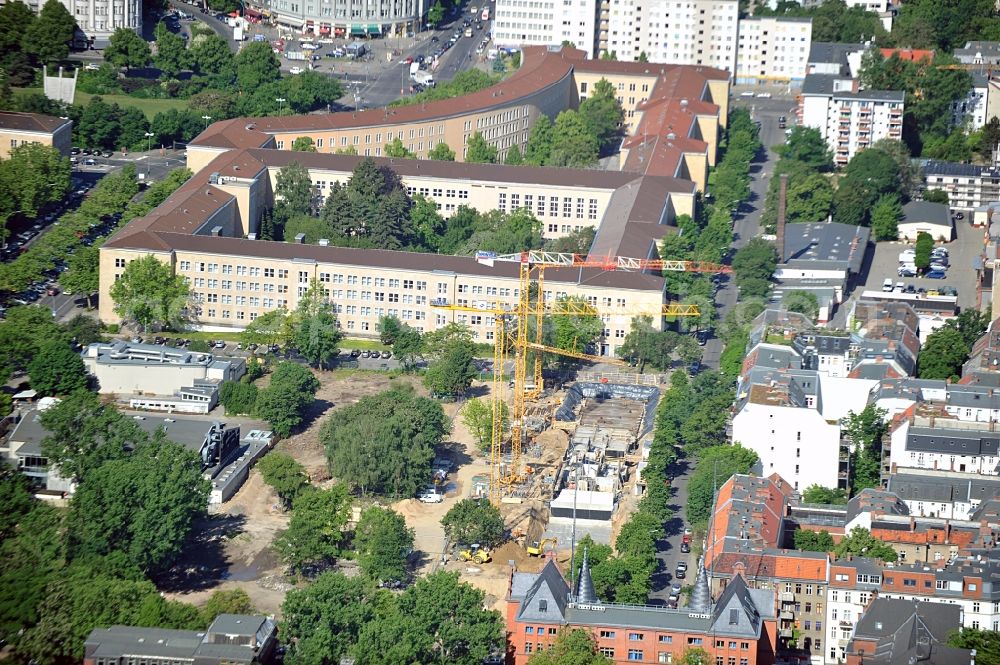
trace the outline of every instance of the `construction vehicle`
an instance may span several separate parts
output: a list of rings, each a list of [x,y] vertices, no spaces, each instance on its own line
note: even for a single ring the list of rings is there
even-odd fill
[[[547,538],[540,541],[535,541],[526,547],[526,551],[529,556],[540,556],[545,553],[545,549],[546,545],[551,544],[554,551],[557,540],[556,538]]]
[[[525,423],[526,400],[534,399],[543,392],[542,353],[547,352],[588,361],[623,365],[628,364],[616,358],[593,355],[572,349],[559,349],[543,345],[544,316],[551,315],[589,316],[643,315],[654,314],[659,317],[684,317],[701,315],[699,306],[686,303],[666,303],[654,309],[632,309],[621,306],[602,311],[592,304],[563,299],[545,300],[544,273],[546,268],[596,269],[605,271],[672,272],[732,272],[726,265],[678,260],[629,258],[616,256],[594,257],[579,254],[530,251],[504,255],[482,251],[475,254],[477,262],[491,267],[497,262],[514,262],[519,264],[518,304],[483,301],[470,304],[450,304],[444,299],[432,300],[430,306],[441,309],[491,315],[494,323],[494,352],[491,396],[493,419],[491,432],[489,501],[495,505],[515,486],[523,481],[525,476],[521,461],[522,444],[526,438]],[[510,414],[510,464],[506,462],[502,453],[505,441],[506,422],[503,406],[506,388],[503,371],[509,349],[514,355],[514,381]],[[529,380],[529,356],[533,358],[533,382]],[[534,340],[530,339],[529,322],[534,319]]]
[[[488,549],[482,547],[478,544],[472,544],[469,548],[459,550],[459,560],[466,562],[472,561],[477,564],[484,564],[491,561],[491,555]]]

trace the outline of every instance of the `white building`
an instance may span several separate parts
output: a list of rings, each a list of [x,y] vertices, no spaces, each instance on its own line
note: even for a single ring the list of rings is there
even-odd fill
[[[978,72],[971,72],[973,84],[966,98],[952,103],[952,124],[956,126],[962,126],[970,130],[977,130],[984,126],[996,113],[989,114],[989,99],[991,92],[995,95],[999,94],[995,87],[990,84],[990,80],[985,74]]]
[[[740,20],[736,75],[736,84],[755,84],[800,82],[806,77],[811,45],[812,19],[805,18],[767,17],[763,18],[747,18]]]
[[[237,380],[246,372],[246,362],[241,358],[216,359],[211,353],[196,352],[162,345],[138,344],[119,341],[110,343],[93,343],[82,352],[86,369],[97,379],[99,392],[106,394],[148,396],[187,395],[190,388],[204,382],[213,382],[219,384],[227,380]],[[192,402],[201,402],[193,392],[189,398]]]
[[[858,152],[885,138],[901,140],[905,93],[901,91],[882,91],[872,90],[858,91],[854,80],[832,75],[813,74],[806,76],[800,97],[799,116],[803,126],[818,128],[833,152],[835,163],[842,167]]]
[[[686,2],[671,0],[604,0],[600,6],[598,42],[600,51],[614,53],[619,60],[637,61],[642,53],[651,62],[709,66],[735,73],[738,47],[738,0],[690,0]]]
[[[599,8],[596,0],[566,0],[562,2],[526,0],[497,0],[493,28],[493,39],[497,45],[518,47],[522,45],[558,45],[566,41],[572,42],[576,47],[586,51],[588,59],[596,56],[597,36],[596,32]]]
[[[949,197],[949,206],[953,209],[958,209],[970,211],[1000,199],[1000,167],[937,161],[932,160],[926,163],[923,169],[926,190],[939,190],[947,192]]]
[[[902,469],[926,469],[993,476],[1000,475],[1000,452],[1000,433],[991,430],[996,428],[991,424],[915,415],[912,419],[905,419],[892,430],[889,436],[889,468]]]
[[[895,493],[907,506],[912,515],[967,521],[983,501],[995,498],[1000,494],[1000,477],[927,469],[899,468],[888,477],[888,490]]]
[[[106,45],[111,35],[119,28],[129,28],[141,34],[142,28],[142,0],[60,0],[74,18],[90,45],[100,48]],[[37,14],[44,5],[46,0],[25,0],[26,4]]]
[[[778,371],[754,368],[742,379],[737,393],[732,439],[759,454],[762,475],[777,473],[792,483],[795,490],[802,490],[814,484],[826,487],[845,487],[848,475],[841,463],[842,449],[840,420],[851,411],[860,412],[868,402],[870,391],[877,381],[831,377],[807,370]]]

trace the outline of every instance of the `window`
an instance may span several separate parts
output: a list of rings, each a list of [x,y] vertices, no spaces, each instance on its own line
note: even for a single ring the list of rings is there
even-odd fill
[[[617,636],[615,631],[601,630],[600,633],[600,638],[605,639],[613,639]]]
[[[614,648],[610,647],[599,647],[599,653],[605,657],[613,659],[615,654]]]
[[[628,661],[644,661],[644,654],[643,650],[633,649],[628,650]]]
[[[670,635],[660,635],[658,639],[659,643],[664,644],[671,644],[672,642],[672,636]]]
[[[534,626],[525,626],[524,629],[524,633],[527,634],[534,634]]]
[[[640,633],[629,633],[628,636],[629,641],[639,641],[643,640],[644,636],[644,634]]]

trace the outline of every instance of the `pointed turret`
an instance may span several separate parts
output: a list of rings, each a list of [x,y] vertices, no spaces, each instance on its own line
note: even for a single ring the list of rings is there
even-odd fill
[[[596,604],[600,602],[596,594],[590,570],[588,558],[588,550],[585,548],[583,560],[581,568],[576,597],[576,602],[583,604]]]
[[[696,613],[710,613],[712,601],[710,588],[707,573],[703,565],[699,564],[699,571],[689,600],[688,607],[689,611]]]

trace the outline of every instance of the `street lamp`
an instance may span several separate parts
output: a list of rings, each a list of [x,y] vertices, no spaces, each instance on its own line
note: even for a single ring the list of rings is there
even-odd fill
[[[151,153],[151,138],[156,134],[149,132],[145,132],[144,135],[147,139],[147,154],[146,158],[147,168],[147,178],[150,173],[150,161],[151,155],[148,153]]]
[[[279,115],[283,114],[282,113],[283,103],[287,101],[285,100],[287,99],[279,97],[274,100],[279,104]]]
[[[201,116],[204,121],[205,119],[205,129],[207,129],[208,124],[211,119],[212,119],[211,116],[206,115],[202,115],[204,116]]]

